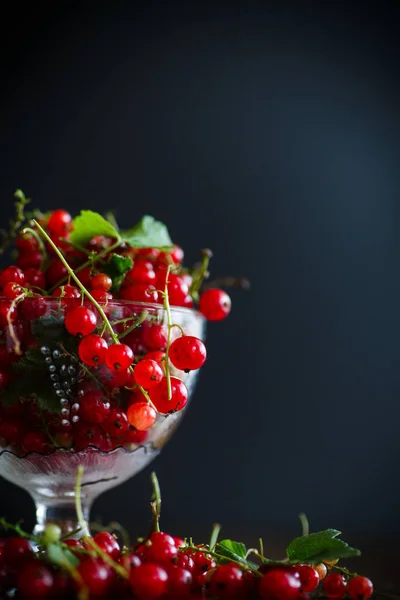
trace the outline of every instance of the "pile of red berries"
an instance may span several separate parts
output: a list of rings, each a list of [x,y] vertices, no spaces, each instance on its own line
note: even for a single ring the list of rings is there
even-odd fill
[[[91,445],[107,452],[120,446],[128,448],[145,442],[149,431],[157,422],[160,415],[168,415],[183,409],[188,402],[187,374],[200,368],[206,360],[206,349],[203,341],[171,318],[188,308],[192,319],[222,320],[230,313],[231,301],[226,292],[216,288],[202,290],[202,282],[207,273],[209,252],[204,252],[202,263],[191,270],[183,266],[183,250],[179,247],[136,247],[119,236],[93,235],[82,245],[76,243],[74,236],[81,226],[64,210],[59,209],[26,223],[16,234],[17,264],[6,267],[0,274],[0,446],[9,447],[21,455],[31,452],[49,453],[59,447],[80,451]],[[105,222],[97,213],[91,213],[93,222]],[[145,306],[153,307],[146,316]],[[31,379],[24,378],[24,368]]]
[[[257,569],[249,569],[235,562],[223,560],[205,546],[187,546],[183,540],[162,532],[155,532],[132,548],[121,548],[115,537],[107,532],[98,533],[94,538],[67,539],[60,543],[59,527],[50,525],[45,532],[42,547],[35,554],[28,540],[16,536],[0,542],[0,586],[4,592],[13,588],[17,589],[18,597],[24,600],[33,600],[59,598],[113,598],[139,600],[163,600],[211,598],[215,600],[305,600],[320,584],[327,597],[334,599],[343,598],[346,594],[353,600],[366,600],[372,595],[373,585],[368,578],[360,576],[346,576],[339,572],[334,572],[335,567],[322,563],[316,566],[301,564],[292,566],[263,564]],[[73,558],[66,568],[52,562],[55,544],[65,555]]]

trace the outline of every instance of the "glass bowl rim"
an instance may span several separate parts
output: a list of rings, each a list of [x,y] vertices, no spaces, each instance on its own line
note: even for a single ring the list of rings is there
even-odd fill
[[[117,306],[137,306],[145,308],[147,307],[153,309],[165,311],[166,310],[163,304],[130,300],[118,299],[113,299],[104,303],[99,303],[102,308],[112,305]],[[192,315],[205,322],[206,320],[204,316],[197,309],[178,306],[171,305],[170,308],[173,313],[177,312],[186,315]],[[60,300],[60,297],[48,296],[29,296],[24,299],[36,299],[39,297],[49,304],[58,304]],[[10,302],[10,299],[0,295],[0,301],[4,300]],[[90,302],[89,297],[88,300]]]

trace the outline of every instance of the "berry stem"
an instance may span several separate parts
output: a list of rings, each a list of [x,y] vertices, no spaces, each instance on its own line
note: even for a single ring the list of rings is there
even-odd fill
[[[9,232],[0,229],[0,233],[3,237],[3,241],[0,247],[0,255],[2,255],[10,243],[12,239],[16,237],[18,231],[22,224],[25,220],[24,209],[26,205],[30,202],[30,198],[26,198],[22,190],[17,189],[14,194],[15,199],[16,199],[15,203],[16,215],[14,220],[10,221],[10,228]]]
[[[216,523],[213,527],[210,538],[209,547],[212,552],[215,548],[218,538],[219,534],[221,530],[221,525]]]
[[[164,307],[166,312],[168,329],[167,334],[167,343],[165,355],[165,371],[167,379],[168,400],[171,400],[172,396],[171,380],[169,360],[169,353],[171,342],[171,333],[173,325],[169,300],[168,284],[170,271],[171,271],[171,265],[169,265],[167,269],[164,293]]]
[[[198,300],[199,290],[202,284],[204,279],[208,276],[208,270],[209,262],[212,256],[212,251],[208,249],[204,249],[201,251],[202,261],[200,267],[194,271],[192,275],[193,279],[192,284],[190,290],[190,294],[194,300]]]
[[[151,507],[153,517],[152,526],[152,532],[160,532],[159,522],[161,511],[161,492],[158,479],[156,473],[152,471],[151,476],[151,481],[153,489]]]
[[[299,517],[301,523],[302,531],[302,536],[306,536],[309,535],[309,522],[307,516],[306,517],[305,513],[301,513],[300,512]]]
[[[4,528],[4,529],[13,531],[20,537],[30,540],[36,544],[40,544],[40,538],[26,532],[21,528],[19,524],[12,524],[7,521],[4,517],[0,517],[0,527]]]
[[[127,335],[132,331],[139,326],[145,321],[149,314],[149,312],[145,310],[141,314],[137,320],[129,327],[118,336],[119,340],[120,340]],[[125,321],[130,319],[124,319]]]
[[[102,307],[88,291],[78,278],[75,273],[70,266],[63,255],[45,231],[36,220],[33,220],[34,223],[38,228],[43,237],[49,242],[68,271],[69,275],[73,279],[84,295],[86,295],[88,298],[97,309],[102,317],[107,328],[109,330],[114,343],[119,344],[119,338],[115,333]],[[76,269],[77,271],[81,269]]]
[[[16,334],[11,318],[12,312],[19,302],[23,300],[28,294],[24,292],[15,298],[14,298],[11,303],[10,307],[7,313],[7,320],[10,336],[12,340],[14,345],[13,349],[16,355],[21,356],[23,353],[21,349],[21,344]]]
[[[331,569],[334,569],[344,575],[348,578],[353,578],[357,576],[359,575],[357,573],[349,572],[346,568],[340,567],[336,565],[332,565],[326,564],[327,567]]]

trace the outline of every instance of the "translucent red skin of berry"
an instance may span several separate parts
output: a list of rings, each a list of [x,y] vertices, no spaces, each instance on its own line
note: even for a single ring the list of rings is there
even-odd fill
[[[179,598],[186,597],[190,591],[192,584],[193,579],[190,571],[181,567],[173,565],[168,568],[168,589],[167,594],[172,598]]]
[[[77,568],[77,570],[90,593],[91,597],[100,597],[106,594],[109,589],[113,579],[109,568],[105,565],[101,559],[89,557],[85,557]]]
[[[99,391],[90,391],[82,397],[80,402],[79,417],[88,423],[98,424],[103,422],[108,416],[110,407],[109,403],[104,403],[102,393]]]
[[[131,552],[130,553],[120,556],[118,560],[118,563],[129,572],[133,569],[141,565],[142,563],[141,559],[135,554]]]
[[[208,321],[218,321],[224,319],[229,313],[231,309],[231,300],[228,294],[224,291],[216,288],[206,290],[201,296],[199,302],[199,310]]]
[[[18,567],[34,557],[33,551],[27,539],[21,538],[15,536],[7,539],[4,545],[2,559],[5,564],[10,567]]]
[[[111,289],[112,285],[112,280],[109,276],[104,273],[99,273],[95,275],[94,275],[91,282],[93,290],[97,289],[105,291],[109,291]]]
[[[169,350],[169,358],[172,364],[178,369],[185,371],[195,370],[200,368],[205,362],[207,354],[204,343],[200,339],[193,336],[187,336],[185,335],[173,341]]]
[[[120,290],[120,295],[121,299],[140,302],[148,302],[153,303],[157,302],[159,297],[158,293],[156,289],[153,285],[145,284],[136,284],[125,287]]]
[[[331,573],[324,579],[323,583],[323,587],[325,592],[329,598],[340,598],[344,596],[346,592],[346,582],[344,578],[341,574],[337,573]]]
[[[136,402],[129,407],[127,411],[127,416],[129,423],[139,431],[145,431],[153,426],[157,418],[157,414],[153,407],[149,405],[146,401],[141,402]]]
[[[65,326],[69,333],[73,335],[80,335],[85,336],[91,334],[95,330],[97,323],[97,319],[95,313],[84,306],[79,306],[66,313]]]
[[[24,600],[39,600],[51,597],[54,591],[54,578],[50,570],[45,564],[38,560],[32,560],[21,568],[17,577],[17,587],[21,595]]]
[[[66,277],[68,272],[66,268],[62,262],[58,260],[56,260],[50,264],[46,272],[46,281],[48,287],[53,287]]]
[[[14,282],[9,282],[4,286],[3,293],[3,294],[7,299],[12,300],[23,293],[23,288],[18,284]]]
[[[23,450],[27,453],[32,452],[42,453],[46,453],[51,452],[52,448],[50,442],[47,435],[41,431],[35,430],[27,433],[23,436],[22,441],[22,446]]]
[[[62,209],[58,209],[53,211],[48,220],[47,227],[50,233],[58,237],[64,237],[66,233],[70,232],[72,220],[71,214],[66,211]]]
[[[237,566],[233,564],[227,564],[218,566],[212,575],[210,581],[210,591],[211,595],[214,595],[222,600],[228,599],[240,598],[244,596],[246,585],[243,579],[243,571]]]
[[[131,588],[138,600],[156,600],[162,596],[167,590],[168,575],[165,569],[153,563],[147,563],[139,566],[130,572],[130,584]]]
[[[171,383],[172,397],[168,400],[168,384],[167,377],[164,377],[162,381],[154,388],[149,391],[150,398],[159,413],[166,414],[182,410],[187,403],[188,393],[185,384],[179,379],[175,377],[170,377]]]
[[[162,566],[167,567],[172,564],[173,559],[177,556],[178,552],[177,548],[166,540],[162,538],[155,539],[153,538],[149,545],[144,545],[143,554],[144,560],[147,562],[153,562]]]
[[[74,445],[73,447],[75,451],[79,451],[83,450],[89,446],[92,446],[98,448],[103,451],[107,451],[111,449],[111,444],[106,435],[99,425],[93,425],[78,422],[74,427]]]
[[[28,268],[24,270],[25,278],[25,284],[27,287],[34,286],[43,289],[45,288],[46,282],[45,274],[39,269],[33,268]]]
[[[317,571],[313,567],[306,565],[297,565],[296,568],[297,572],[298,572],[301,584],[301,590],[304,592],[310,592],[316,589],[319,583],[319,576]]]
[[[60,305],[67,308],[68,310],[72,310],[80,305],[81,294],[80,290],[76,287],[71,285],[64,285],[55,289],[52,294],[53,297],[60,298]]]
[[[94,542],[105,552],[115,560],[119,559],[120,551],[120,547],[117,541],[110,533],[106,532],[98,532],[94,537]]]
[[[24,272],[20,268],[13,266],[9,266],[4,269],[0,274],[0,287],[4,288],[8,282],[14,282],[20,285],[24,285],[25,279]]]
[[[134,356],[133,352],[130,347],[125,344],[111,344],[108,348],[105,357],[105,361],[108,367],[113,370],[123,370],[128,369],[131,365],[133,361]]]
[[[100,289],[93,289],[91,293],[92,297],[100,304],[106,304],[112,300],[113,300],[113,295],[111,294],[107,291]],[[92,306],[94,306],[90,303],[87,303]]]
[[[118,408],[112,408],[109,413],[106,419],[102,424],[102,428],[110,435],[114,437],[121,437],[128,430],[129,424],[127,416],[123,411]]]
[[[29,254],[25,253],[21,253],[18,257],[16,262],[18,267],[24,270],[31,268],[35,269],[39,269],[41,265],[43,258],[42,253],[37,250],[29,253]]]
[[[150,350],[165,350],[167,343],[167,334],[164,327],[161,325],[145,323],[143,325],[143,334],[142,334],[144,345]]]
[[[79,345],[78,349],[78,353],[80,358],[84,364],[91,366],[95,366],[100,365],[104,362],[106,354],[108,348],[107,343],[103,338],[95,334],[93,334],[82,339]]]
[[[156,361],[149,359],[144,358],[135,366],[134,373],[134,378],[137,384],[141,386],[147,390],[156,386],[162,379],[164,375],[161,367]]]
[[[126,287],[130,285],[139,283],[144,284],[154,284],[156,277],[153,264],[149,261],[139,259],[135,261],[133,268],[126,274],[124,282],[124,286]]]
[[[347,594],[354,600],[366,600],[370,598],[373,593],[373,585],[371,581],[367,578],[362,576],[357,576],[349,580],[347,584]]]
[[[259,583],[258,589],[260,597],[264,600],[271,600],[271,598],[275,598],[277,600],[296,600],[299,594],[301,585],[299,579],[283,569],[271,569],[264,574]]]

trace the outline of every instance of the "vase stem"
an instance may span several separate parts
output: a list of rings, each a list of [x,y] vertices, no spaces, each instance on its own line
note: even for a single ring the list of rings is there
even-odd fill
[[[52,524],[57,524],[61,529],[63,537],[79,529],[79,524],[77,520],[74,503],[66,502],[59,503],[53,501],[48,503],[36,502],[36,518],[37,522],[33,533],[36,535],[42,534],[47,525]],[[80,531],[71,537],[79,538],[89,534],[88,523],[90,505],[83,505],[82,509],[85,522],[85,529]]]

